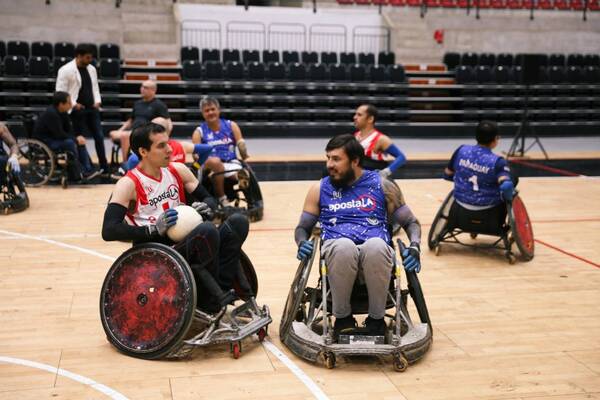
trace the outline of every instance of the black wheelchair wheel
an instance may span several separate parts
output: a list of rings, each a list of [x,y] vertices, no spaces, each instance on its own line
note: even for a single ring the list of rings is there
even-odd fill
[[[100,310],[102,325],[110,343],[122,352],[130,356],[145,359],[157,359],[175,352],[182,345],[182,341],[191,326],[196,306],[196,287],[191,269],[183,257],[170,247],[156,243],[146,243],[127,250],[113,263],[103,283],[100,300]]]
[[[448,222],[449,213],[453,203],[454,203],[453,191],[451,191],[446,197],[440,208],[436,214],[429,231],[428,238],[428,246],[430,250],[434,250],[438,245],[441,239],[445,232]]]
[[[243,163],[244,166],[249,175],[249,180],[248,184],[245,188],[241,188],[247,203],[248,216],[251,221],[258,221],[262,220],[264,211],[264,206],[262,194],[259,186],[258,181],[254,173],[246,163]]]
[[[19,175],[11,171],[9,171],[6,176],[6,180],[2,185],[0,193],[0,209],[5,215],[23,211],[29,207],[29,199],[24,184]]]
[[[311,257],[300,262],[290,288],[286,301],[279,328],[280,339],[283,341],[292,324],[297,318],[304,297],[304,293],[309,277],[316,251],[314,251]],[[318,248],[318,243],[314,243],[314,248]]]
[[[531,222],[524,204],[519,195],[516,195],[513,199],[508,208],[509,223],[512,235],[519,250],[521,259],[525,261],[529,261],[534,258],[535,242]]]
[[[56,168],[56,162],[54,158],[54,154],[50,148],[44,143],[35,139],[21,139],[18,143],[20,156],[19,161],[21,169],[21,176],[26,186],[36,187],[46,184],[53,174]]]

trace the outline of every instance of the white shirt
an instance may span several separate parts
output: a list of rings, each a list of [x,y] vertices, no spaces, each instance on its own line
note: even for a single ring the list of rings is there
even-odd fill
[[[55,91],[63,91],[69,93],[74,107],[77,102],[78,95],[82,85],[81,76],[78,70],[75,58],[61,67],[58,72]],[[90,64],[87,69],[91,79],[93,96],[94,98],[94,103],[101,103],[101,99],[98,82],[96,68]]]

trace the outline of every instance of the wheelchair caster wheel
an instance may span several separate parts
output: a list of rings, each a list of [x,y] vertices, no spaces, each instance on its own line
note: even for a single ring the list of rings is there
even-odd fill
[[[266,336],[267,336],[267,332],[265,328],[261,328],[257,333],[258,338],[259,342],[263,342]]]
[[[403,372],[407,369],[409,364],[407,360],[403,355],[399,354],[394,356],[394,359],[393,363],[395,371],[399,372]]]
[[[234,343],[230,345],[230,350],[234,359],[238,359],[240,357],[241,353],[241,343]]]
[[[335,368],[336,364],[336,358],[334,353],[329,352],[323,354],[324,363],[328,369],[332,369]]]
[[[438,256],[439,256],[441,250],[441,246],[439,244],[435,246],[434,251],[435,255]]]
[[[61,176],[60,183],[62,188],[65,189],[69,186],[68,185],[67,177],[63,176],[62,178]]]
[[[476,239],[478,235],[477,233],[470,233],[470,236],[472,239]]]
[[[511,264],[511,265],[516,263],[516,259],[515,255],[511,253],[507,253],[506,256],[508,260],[509,264]]]

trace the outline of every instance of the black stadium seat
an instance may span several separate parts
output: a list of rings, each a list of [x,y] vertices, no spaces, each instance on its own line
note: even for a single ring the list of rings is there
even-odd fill
[[[222,56],[222,61],[223,63],[232,62],[240,62],[240,53],[238,49],[223,49]]]
[[[337,64],[338,60],[337,55],[335,52],[322,52],[321,55],[321,63],[324,64],[328,65],[333,64]]]
[[[350,65],[349,69],[350,81],[355,82],[364,81],[367,79],[366,72],[366,66],[361,64]]]
[[[353,52],[341,52],[340,55],[340,64],[350,65],[358,63],[357,62],[357,57],[355,53]]]
[[[496,58],[495,54],[491,53],[483,53],[479,55],[479,60],[478,65],[482,65],[491,67],[495,65],[496,63]]]
[[[457,67],[455,73],[455,78],[457,83],[462,84],[472,84],[476,82],[475,75],[472,67],[468,65],[462,65]]]
[[[262,55],[262,61],[263,63],[268,65],[270,63],[277,62],[278,64],[280,60],[279,56],[279,52],[275,50],[263,50]]]
[[[46,78],[50,76],[50,59],[47,57],[31,57],[29,60],[29,75],[32,77],[42,78]]]
[[[593,84],[600,84],[600,67],[598,66],[591,66],[587,65],[589,66],[584,67],[582,72],[583,74],[583,78],[585,82]]]
[[[358,58],[358,63],[364,65],[374,65],[375,63],[375,55],[372,53],[359,53]]]
[[[7,55],[12,56],[12,55],[17,56],[21,56],[25,59],[28,59],[30,56],[30,50],[28,42],[18,41],[7,41]]]
[[[584,74],[583,76],[582,68],[578,66],[571,66],[567,68],[566,75],[566,79],[568,83],[573,84],[579,84],[584,83]]]
[[[283,80],[286,78],[286,74],[285,65],[281,63],[277,62],[272,62],[268,64],[267,78],[270,80]]]
[[[395,64],[397,65],[392,65],[388,67],[388,72],[390,79],[391,83],[405,83],[406,81],[406,76],[405,71],[403,66],[401,65]]]
[[[309,65],[308,70],[308,76],[309,80],[314,81],[323,81],[327,79],[327,68],[326,64],[322,63],[318,63],[320,64],[313,64]]]
[[[289,65],[289,76],[290,80],[295,81],[301,81],[306,80],[307,73],[306,72],[306,68],[304,64],[298,63],[294,63]]]
[[[240,80],[244,79],[244,66],[242,63],[235,61],[229,61],[225,63],[225,79],[230,80]]]
[[[576,53],[578,54],[569,54],[567,58],[567,66],[583,66],[584,64],[584,59],[585,61],[583,54],[582,54]]]
[[[53,57],[53,47],[51,43],[47,42],[33,42],[31,46],[31,56],[34,57],[47,57],[48,59],[52,59]]]
[[[381,51],[383,52],[379,52],[378,57],[377,63],[380,65],[391,65],[395,64],[396,60],[395,59],[395,53],[391,52],[387,52]]]
[[[369,71],[369,76],[371,81],[374,82],[384,82],[389,80],[387,73],[387,69],[386,65],[379,64],[381,65],[376,65],[370,66]]]
[[[492,79],[496,84],[507,84],[515,81],[513,76],[512,78],[512,71],[511,67],[503,65],[498,65],[493,67],[491,71]]]
[[[220,62],[220,53],[218,49],[202,49],[202,63],[213,62]]]
[[[183,46],[180,50],[180,59],[182,63],[186,61],[187,60],[194,60],[198,61],[200,55],[198,47],[194,46]]]
[[[460,64],[464,66],[468,66],[475,67],[479,62],[479,57],[477,53],[469,52],[461,54],[461,60]]]
[[[264,64],[257,61],[254,61],[249,63],[247,67],[248,69],[248,78],[251,80],[264,80],[266,75],[265,70],[265,66]]]
[[[514,58],[512,54],[510,53],[501,53],[497,55],[496,60],[496,65],[509,67],[513,66],[514,62]]]
[[[492,75],[490,66],[486,65],[480,65],[476,67],[475,71],[476,75],[476,79],[479,84],[489,84],[493,83],[492,80]]]
[[[120,60],[120,48],[117,44],[111,43],[102,43],[99,47],[99,58],[101,59],[108,58],[116,60]]]
[[[22,56],[12,55],[7,55],[4,59],[4,76],[12,78],[20,78],[25,77],[26,73],[26,59]],[[4,90],[13,91],[24,91],[26,84],[23,82],[11,81],[3,82],[3,86]]]
[[[283,63],[288,64],[294,63],[298,63],[300,62],[299,53],[296,51],[289,51],[283,50],[282,55]]]
[[[6,55],[6,45],[4,41],[0,41],[0,60],[3,60]]]
[[[461,57],[459,53],[451,52],[447,52],[449,53],[445,53],[443,58],[443,62],[446,66],[448,70],[453,70],[459,65],[461,60],[460,59]]]
[[[53,60],[53,69],[54,75],[57,75],[59,69],[65,64],[71,61],[73,57],[68,56],[70,57],[55,57]]]
[[[55,58],[64,57],[68,57],[73,58],[74,56],[75,47],[73,43],[67,42],[59,42],[54,44],[54,56]]]
[[[223,79],[223,65],[218,61],[208,61],[205,63],[205,76],[207,80],[219,80]]]
[[[202,66],[199,60],[184,60],[183,63],[183,70],[182,72],[184,80],[200,80],[202,77]]]
[[[108,58],[104,58],[100,60],[99,67],[99,74],[101,79],[121,79],[120,60],[118,59]]]
[[[318,53],[314,51],[302,51],[301,56],[301,62],[305,64],[315,64],[319,62],[318,57]]]
[[[553,84],[561,84],[565,83],[566,77],[565,71],[563,67],[559,66],[550,66],[552,67],[548,67],[547,71],[548,77],[549,82]]]
[[[346,65],[342,64],[333,64],[335,65],[330,65],[329,70],[330,79],[333,81],[343,81],[348,80],[347,68]]]
[[[600,68],[600,55],[596,54],[588,54],[584,55],[583,65],[586,66],[599,66]]]
[[[248,64],[252,62],[260,62],[260,54],[258,50],[243,50],[242,53],[242,59],[245,64]]]
[[[566,62],[566,58],[564,54],[550,54],[548,60],[548,66],[559,66],[564,67]]]

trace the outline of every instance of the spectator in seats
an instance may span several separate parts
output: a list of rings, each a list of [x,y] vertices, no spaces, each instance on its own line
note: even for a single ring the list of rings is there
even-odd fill
[[[189,142],[180,142],[171,138],[170,139],[171,133],[169,121],[165,118],[161,117],[157,117],[150,122],[160,125],[165,129],[165,132],[169,137],[168,145],[172,148],[172,152],[170,156],[171,162],[185,163],[186,159],[186,154],[191,153],[193,156],[195,162],[200,166],[204,164],[212,150],[212,146],[205,144],[193,144]],[[139,157],[134,153],[132,153],[127,160],[127,170],[131,170],[137,166],[139,162]]]
[[[56,91],[68,92],[74,107],[70,110],[74,133],[79,137],[91,136],[94,140],[100,171],[108,173],[108,167],[100,115],[101,99],[96,68],[91,64],[93,60],[93,49],[90,45],[80,44],[75,48],[75,58],[61,67],[58,71],[56,85]]]
[[[132,130],[149,122],[158,117],[166,118],[167,124],[167,131],[172,131],[172,122],[170,118],[167,106],[160,100],[156,98],[157,86],[156,82],[150,80],[146,80],[141,84],[140,89],[141,99],[134,103],[130,117],[122,125],[118,130],[114,130],[110,132],[110,136],[113,141],[120,141],[123,156],[123,160],[127,160],[130,148],[129,140]]]
[[[224,189],[224,178],[235,175],[238,170],[242,169],[241,163],[237,160],[236,147],[238,148],[241,159],[246,160],[248,156],[247,148],[240,129],[237,123],[220,117],[220,105],[217,99],[213,97],[207,96],[201,99],[199,106],[205,122],[196,128],[192,136],[192,142],[195,144],[205,143],[213,147],[212,151],[205,163],[204,168],[212,172],[211,178],[216,195],[222,207],[232,206],[228,201]]]
[[[353,119],[354,124],[357,130],[354,135],[364,149],[365,153],[365,158],[363,163],[364,169],[375,170],[379,170],[380,175],[385,178],[391,176],[396,169],[402,166],[406,163],[406,157],[392,141],[389,136],[382,133],[375,128],[375,122],[379,113],[373,104],[362,104],[356,110]],[[387,156],[395,158],[391,163],[386,160]]]
[[[496,123],[484,120],[480,122],[476,129],[477,145],[462,145],[455,150],[444,172],[444,179],[454,182],[454,196],[459,206],[473,211],[488,210],[499,208],[498,215],[504,216],[506,212],[505,202],[513,199],[517,178],[512,176],[506,159],[492,152],[499,142],[499,133]]]
[[[71,181],[91,180],[102,173],[92,167],[91,161],[85,145],[86,141],[82,135],[75,135],[73,130],[68,112],[72,109],[72,102],[69,93],[58,91],[53,94],[52,103],[36,120],[33,130],[33,137],[40,139],[45,143],[55,152],[67,152],[69,159],[73,161],[67,163],[67,167],[69,172],[69,177]]]
[[[20,167],[18,159],[19,148],[15,139],[5,124],[0,123],[0,187],[5,184],[7,168],[9,165],[11,170],[17,174],[20,172]],[[9,149],[9,153],[7,154],[4,147],[4,143]]]

